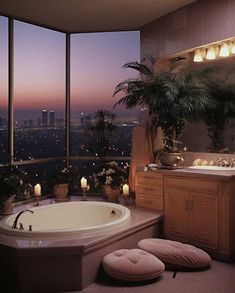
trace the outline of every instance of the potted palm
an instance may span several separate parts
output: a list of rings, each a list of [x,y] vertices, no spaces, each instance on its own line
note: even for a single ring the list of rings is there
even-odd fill
[[[124,81],[117,85],[114,92],[114,96],[119,93],[124,94],[115,105],[123,105],[127,108],[132,108],[138,106],[147,106],[149,111],[149,115],[151,119],[151,131],[153,136],[157,127],[161,127],[163,134],[163,149],[161,152],[160,159],[163,165],[171,166],[177,163],[180,159],[180,141],[179,139],[183,132],[187,123],[203,112],[211,103],[211,101],[206,84],[199,75],[192,72],[180,72],[176,73],[168,72],[162,72],[158,73],[154,72],[154,60],[150,66],[137,62],[131,62],[124,65],[123,68],[130,68],[136,70],[140,75],[138,78],[130,79]]]

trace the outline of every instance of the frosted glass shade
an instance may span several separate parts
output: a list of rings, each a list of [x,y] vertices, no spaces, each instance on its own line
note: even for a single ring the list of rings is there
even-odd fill
[[[194,57],[193,61],[196,62],[202,62],[203,61],[203,57],[200,49],[196,49],[194,53]]]
[[[229,55],[229,49],[227,43],[223,43],[220,47],[219,56],[222,57],[228,57]]]
[[[213,46],[212,46],[207,49],[206,58],[208,60],[214,60],[216,58],[216,54],[215,50]]]

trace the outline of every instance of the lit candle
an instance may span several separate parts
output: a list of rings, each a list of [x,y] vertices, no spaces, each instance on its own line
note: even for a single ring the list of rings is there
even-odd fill
[[[125,196],[129,195],[129,185],[128,184],[124,184],[123,187],[123,195]]]
[[[41,196],[41,185],[40,184],[36,184],[34,187],[34,192],[35,196]]]
[[[83,189],[87,189],[87,179],[84,177],[82,177],[81,180],[81,188]]]

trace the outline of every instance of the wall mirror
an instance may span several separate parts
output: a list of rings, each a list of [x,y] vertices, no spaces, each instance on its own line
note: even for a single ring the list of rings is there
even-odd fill
[[[187,128],[181,138],[183,144],[187,149],[188,151],[195,152],[225,153],[235,154],[235,116],[231,117],[227,117],[225,122],[223,131],[218,131],[214,138],[215,141],[213,142],[211,137],[211,133],[208,133],[208,126],[202,121],[193,122],[188,124]],[[175,62],[175,66],[180,66],[189,68],[193,70],[201,70],[210,69],[213,79],[217,79],[221,81],[224,86],[228,85],[235,88],[235,56],[230,57],[226,58],[221,58],[217,60],[209,61],[202,62],[198,63],[193,62],[193,57],[189,53],[188,58]],[[221,126],[220,120],[224,114],[225,109],[220,108],[222,109],[217,112],[215,117],[218,128]],[[235,96],[231,98],[235,107]],[[223,99],[221,93],[221,98]],[[217,86],[215,83],[215,87]]]

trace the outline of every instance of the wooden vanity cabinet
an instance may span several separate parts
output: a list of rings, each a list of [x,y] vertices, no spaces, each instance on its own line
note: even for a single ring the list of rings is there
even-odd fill
[[[155,209],[159,211],[163,211],[163,175],[159,173],[150,171],[146,172],[142,171],[138,171],[136,175],[137,176],[136,181],[136,205],[140,207]]]
[[[222,182],[222,180],[190,177],[165,175],[164,178],[164,234],[166,238],[180,241],[200,247],[206,250],[219,259],[230,260],[234,257],[235,249],[235,245],[234,228],[235,222],[232,221],[231,217],[235,218],[233,215],[235,212],[235,195],[232,191],[233,181]]]
[[[216,249],[218,248],[218,195],[196,191],[192,191],[177,189],[172,187],[167,189],[164,195],[165,201],[164,219],[165,235],[167,238],[189,243],[196,245]]]
[[[136,200],[137,206],[155,209],[163,212],[164,216],[163,221],[165,238],[192,244],[209,252],[213,257],[227,261],[235,260],[235,177],[230,175],[218,176],[213,176],[206,174],[192,174],[170,171],[165,172],[160,170],[156,172],[146,171],[137,171]]]

